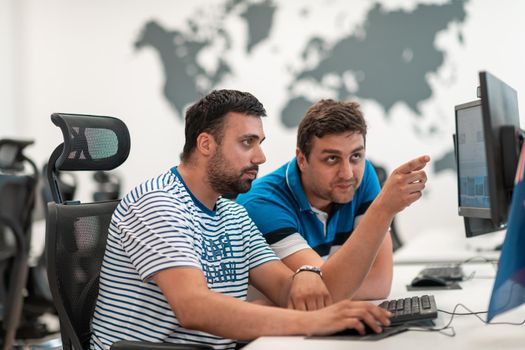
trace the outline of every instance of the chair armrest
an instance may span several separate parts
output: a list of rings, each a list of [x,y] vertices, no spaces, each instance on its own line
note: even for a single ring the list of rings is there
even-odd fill
[[[165,343],[142,342],[136,341],[118,341],[111,346],[110,350],[162,350],[211,350],[214,349],[210,346],[200,344],[187,344]]]

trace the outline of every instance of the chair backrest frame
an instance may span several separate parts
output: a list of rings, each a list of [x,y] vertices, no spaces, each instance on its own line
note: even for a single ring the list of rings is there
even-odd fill
[[[59,318],[64,349],[84,350],[88,348],[91,335],[91,324],[98,292],[100,271],[106,247],[106,242],[111,218],[116,207],[120,201],[116,200],[90,203],[71,202],[65,201],[58,183],[58,175],[61,170],[76,171],[87,171],[110,170],[116,168],[126,160],[130,151],[130,136],[127,127],[121,120],[112,117],[61,113],[54,113],[51,117],[52,122],[61,129],[64,140],[51,154],[48,164],[47,175],[54,202],[48,203],[46,230],[46,253],[48,278],[52,296]]]
[[[91,334],[90,325],[98,293],[99,276],[105,250],[110,218],[119,202],[119,200],[105,202],[81,204],[59,204],[52,202],[48,204],[48,218],[46,230],[46,255],[48,266],[48,278],[53,299],[59,316],[63,345],[64,349],[73,349],[80,350],[88,348]],[[87,230],[85,220],[98,220],[105,217],[94,230]],[[89,260],[84,266],[80,260],[84,257]]]
[[[0,332],[4,339],[2,341],[2,349],[11,349],[14,343],[16,335],[16,331],[19,323],[23,305],[23,290],[26,284],[28,269],[28,248],[27,241],[21,226],[11,218],[4,215],[0,214],[0,222],[11,230],[15,239],[15,255],[13,261],[7,295],[5,303],[2,326],[4,331]]]

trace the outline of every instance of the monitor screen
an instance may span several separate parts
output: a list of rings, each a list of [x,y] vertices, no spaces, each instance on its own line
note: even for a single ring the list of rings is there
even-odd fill
[[[474,217],[490,218],[490,198],[488,180],[487,161],[483,129],[482,110],[480,101],[472,102],[456,106],[457,150],[458,152],[457,157],[459,214],[463,216]]]

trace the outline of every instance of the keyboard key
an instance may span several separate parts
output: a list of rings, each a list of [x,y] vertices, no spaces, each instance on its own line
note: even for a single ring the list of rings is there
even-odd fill
[[[420,297],[416,296],[409,298],[383,301],[379,306],[392,312],[391,323],[393,325],[397,325],[415,321],[430,320],[437,318],[437,309],[434,296],[430,295],[424,295]]]

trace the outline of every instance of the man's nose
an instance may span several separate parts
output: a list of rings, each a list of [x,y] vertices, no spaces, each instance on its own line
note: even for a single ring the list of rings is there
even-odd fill
[[[262,164],[266,161],[266,157],[263,151],[261,146],[258,146],[255,151],[252,159],[252,163],[257,165]]]
[[[353,176],[353,167],[351,163],[349,162],[342,162],[342,164],[339,170],[339,176],[343,179],[347,180],[352,178]]]

